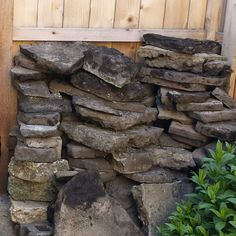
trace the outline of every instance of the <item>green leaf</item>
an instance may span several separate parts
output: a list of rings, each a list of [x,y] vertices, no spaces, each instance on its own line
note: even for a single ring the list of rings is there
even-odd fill
[[[236,198],[228,198],[227,200],[232,203],[235,204],[236,204]]]
[[[226,225],[226,223],[222,221],[218,222],[217,222],[215,226],[215,228],[218,232],[222,231],[222,230]]]
[[[229,221],[229,222],[236,230],[236,221]]]

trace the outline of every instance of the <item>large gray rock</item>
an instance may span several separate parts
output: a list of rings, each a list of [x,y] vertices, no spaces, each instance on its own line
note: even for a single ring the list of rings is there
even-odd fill
[[[41,148],[29,147],[19,141],[18,141],[14,154],[15,160],[20,161],[26,161],[40,163],[50,163],[58,160],[61,159],[61,143],[59,146],[51,148]]]
[[[30,113],[18,112],[17,117],[18,121],[19,121],[25,124],[30,125],[41,125],[50,126],[54,126],[60,122],[60,113],[56,112],[52,113]]]
[[[11,219],[14,223],[21,224],[40,223],[46,222],[47,220],[47,211],[49,204],[45,202],[25,201],[17,201],[11,200],[11,205],[10,209]],[[3,235],[6,236],[6,234]]]
[[[77,143],[73,142],[72,142],[68,144],[67,145],[67,154],[71,157],[77,159],[89,159],[89,158],[93,159],[99,157],[105,157],[107,154],[98,150],[93,149]]]
[[[25,68],[20,66],[16,66],[11,69],[11,74],[13,78],[18,80],[21,81],[34,80],[38,80],[47,79],[47,75],[39,71],[28,69]]]
[[[61,160],[51,163],[41,163],[16,161],[13,157],[10,163],[9,162],[8,170],[9,174],[14,177],[17,178],[24,180],[33,182],[40,183],[51,181],[54,179],[54,175],[59,171],[67,171],[69,170],[69,166],[67,161],[65,160]]]
[[[144,34],[143,36],[145,44],[154,46],[170,50],[177,52],[189,54],[202,53],[207,53],[220,54],[221,50],[221,45],[219,42],[208,40],[200,40],[185,38],[186,39],[165,36],[156,34]]]
[[[84,60],[84,52],[88,50],[92,46],[86,43],[78,42],[71,43],[69,42],[44,42],[46,43],[41,43],[33,45],[21,45],[20,50],[23,54],[32,59],[36,62],[37,67],[52,72],[60,74],[71,74],[77,70],[81,68]]]
[[[10,176],[8,179],[8,191],[11,197],[12,198],[17,201],[32,201],[49,202],[54,201],[56,198],[57,190],[55,185],[51,181],[47,182],[38,183],[24,180]]]
[[[212,76],[222,76],[220,77],[230,76],[231,72],[232,72],[230,63],[227,61],[211,61],[204,64],[204,74]]]
[[[179,182],[160,184],[142,184],[133,188],[132,192],[135,199],[137,203],[139,212],[139,216],[142,222],[147,235],[150,236],[156,236],[156,227],[161,225],[165,223],[168,217],[175,209],[177,203],[184,199],[184,195],[188,193],[192,192],[192,184],[184,183],[179,181]]]
[[[76,111],[79,115],[83,117],[88,118],[99,123],[102,126],[106,128],[110,128],[116,130],[124,130],[132,127],[136,125],[145,124],[149,124],[157,119],[157,110],[154,108],[147,108],[143,113],[137,112],[135,112],[119,111],[120,116],[108,114],[101,112],[93,111],[93,110],[82,107],[76,105],[75,107]]]
[[[125,235],[130,236],[139,236],[143,235],[141,232],[129,217],[127,213],[117,201],[106,194],[99,176],[97,172],[90,171],[88,172],[84,172],[77,175],[63,187],[59,194],[56,204],[55,217],[55,236],[69,236],[73,235],[84,236],[102,236],[106,235],[123,236]]]
[[[126,56],[117,50],[113,48],[102,47],[98,47],[92,49],[85,52],[85,60],[83,68],[87,71],[97,76],[104,81],[113,85],[121,89],[125,84],[129,83],[131,79],[135,78],[138,71],[138,66]]]
[[[180,180],[187,180],[188,178],[187,174],[185,173],[167,169],[161,168],[157,168],[144,172],[136,173],[125,175],[128,178],[140,183],[164,183],[171,183]]]
[[[225,141],[231,142],[236,140],[236,122],[234,121],[227,121],[223,122],[218,122],[206,124],[199,122],[197,122],[196,129],[198,132],[206,136],[216,138]]]
[[[137,102],[141,102],[147,97],[153,96],[154,92],[153,86],[147,84],[143,84],[139,82],[135,81],[130,83],[126,85],[121,88],[118,88],[107,83],[100,79],[94,75],[84,71],[79,71],[79,72],[73,75],[72,78],[71,82],[76,88],[80,89],[109,101],[126,102],[136,101]]]
[[[19,107],[21,111],[30,113],[53,112],[72,112],[72,110],[71,101],[67,99],[57,98],[46,98],[32,97],[20,96],[19,99]]]
[[[150,146],[143,149],[136,149],[128,148],[125,152],[113,153],[113,157],[112,164],[113,168],[120,173],[125,174],[130,174],[149,171],[154,167],[160,167],[172,169],[177,170],[187,169],[196,166],[192,158],[192,153],[184,149],[176,148],[171,148],[167,147],[163,148],[156,146]]]

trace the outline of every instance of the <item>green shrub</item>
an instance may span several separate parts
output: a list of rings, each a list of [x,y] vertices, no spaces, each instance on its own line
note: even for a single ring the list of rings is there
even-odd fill
[[[187,201],[181,203],[177,205],[177,209],[169,218],[169,223],[157,229],[161,236],[236,236],[236,145],[226,143],[224,149],[221,142],[218,142],[215,151],[210,150],[210,158],[204,158],[202,167],[197,173],[193,173],[192,180],[196,185],[195,192],[187,195]]]

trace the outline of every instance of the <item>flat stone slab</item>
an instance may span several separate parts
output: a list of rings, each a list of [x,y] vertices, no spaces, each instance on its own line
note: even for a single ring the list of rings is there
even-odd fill
[[[28,113],[32,113],[51,112],[72,112],[72,110],[71,101],[67,99],[57,98],[44,98],[34,97],[20,96],[19,99],[19,107],[21,111]]]
[[[78,171],[72,170],[74,171],[70,170],[68,171],[57,171],[55,174],[56,180],[59,182],[66,182],[68,181],[76,175],[78,174]]]
[[[227,107],[231,109],[232,109],[236,108],[236,102],[223,90],[219,88],[215,88],[217,89],[213,90],[212,95],[220,101]]]
[[[138,66],[129,58],[117,50],[113,48],[101,47],[97,47],[92,49],[85,52],[85,59],[83,68],[87,71],[97,76],[101,79],[108,83],[113,85],[121,89],[125,84],[129,83],[131,79],[135,78],[138,71]]]
[[[199,53],[220,54],[221,50],[221,44],[215,41],[208,40],[204,40],[204,41],[200,40],[185,38],[186,39],[165,36],[156,34],[144,34],[143,36],[145,44],[154,46],[182,53],[191,54]]]
[[[227,77],[216,77],[202,76],[197,74],[186,72],[180,72],[172,70],[158,69],[143,67],[141,71],[141,75],[146,75],[155,76],[161,78],[161,79],[177,83],[196,84],[206,85],[213,86],[217,86],[222,87],[220,86],[225,86],[227,81]]]
[[[47,75],[39,71],[35,70],[28,69],[20,66],[16,66],[11,69],[11,74],[13,78],[19,80],[19,81],[36,80],[40,80],[47,79]]]
[[[159,68],[163,68],[172,70],[189,72],[196,73],[203,73],[203,67],[206,62],[217,60],[220,61],[224,61],[228,60],[225,57],[215,54],[198,53],[193,55],[184,54],[175,52],[168,50],[152,46],[145,46],[138,49],[138,53],[139,57],[141,57],[145,58],[145,64],[150,67]]]
[[[11,200],[11,205],[10,209],[11,219],[14,223],[21,224],[28,224],[33,223],[46,222],[47,220],[47,209],[49,205],[49,204],[44,202],[26,201],[17,201]]]
[[[218,122],[206,124],[199,122],[198,122],[196,126],[196,130],[200,133],[209,137],[211,137],[219,139],[225,141],[230,141],[228,142],[235,141],[236,139],[236,122],[234,121],[226,121],[222,122]]]
[[[184,195],[192,192],[192,185],[187,183],[179,182],[160,184],[142,184],[138,186],[133,187],[132,193],[137,204],[139,213],[139,217],[143,223],[146,230],[146,235],[156,235],[156,227],[162,225],[166,222],[169,215],[176,210],[176,203],[177,203],[184,199]]]
[[[101,112],[93,111],[93,110],[82,107],[76,105],[75,108],[76,112],[82,117],[88,118],[93,121],[98,122],[102,127],[109,128],[116,130],[125,130],[132,127],[136,125],[145,124],[149,124],[157,119],[157,110],[154,108],[147,108],[143,113],[131,112],[123,111],[119,111],[120,116],[112,115]]]
[[[223,104],[223,103],[215,99],[208,99],[208,100],[202,103],[192,103],[194,102],[186,103],[177,103],[176,105],[176,109],[179,111],[222,111],[224,109]]]
[[[21,142],[23,142],[26,146],[34,148],[52,148],[56,147],[58,148],[58,152],[62,152],[60,150],[62,146],[62,139],[59,135],[58,137],[40,138],[21,138]]]
[[[52,163],[39,163],[23,161],[17,161],[13,158],[12,158],[10,164],[9,162],[8,170],[9,174],[14,177],[17,178],[24,180],[38,183],[42,183],[46,182],[51,181],[54,179],[54,174],[55,174],[59,171],[68,171],[69,169],[68,161],[66,160],[62,160],[56,161]]]
[[[231,72],[232,74],[231,66],[228,61],[211,61],[204,64],[204,74],[211,76],[222,76],[220,77],[230,76]]]
[[[27,113],[21,112],[19,111],[17,115],[17,120],[21,122],[28,125],[41,125],[50,126],[54,126],[60,122],[60,113],[56,112],[50,113]]]
[[[147,84],[143,84],[137,81],[131,82],[121,88],[118,88],[107,83],[100,79],[96,76],[92,74],[85,71],[79,71],[79,72],[73,75],[71,81],[72,85],[79,89],[83,90],[91,94],[93,94],[97,96],[106,100],[114,102],[114,101],[119,102],[142,102],[147,97],[153,96],[154,95],[154,91],[153,86]]]
[[[105,193],[102,182],[97,172],[91,171],[86,172],[82,172],[77,175],[63,187],[59,194],[56,204],[56,209],[54,217],[55,221],[55,236],[69,236],[78,234],[78,233],[84,236],[102,236],[106,235],[121,236],[128,235],[143,236],[143,234],[130,218],[128,214],[122,206],[116,200]]]
[[[167,110],[163,108],[160,106],[158,106],[158,119],[163,120],[174,120],[179,122],[183,124],[187,124],[188,125],[193,123],[193,120],[186,115],[185,113],[178,111],[172,110],[174,111],[170,110]]]
[[[179,91],[171,90],[173,91],[168,91],[167,95],[172,102],[175,103],[192,103],[190,102],[197,103],[202,103],[209,99],[211,95],[210,96],[210,92],[192,92],[194,93],[183,91]]]
[[[37,67],[52,72],[60,74],[71,74],[82,67],[83,62],[84,58],[84,52],[88,50],[92,46],[86,43],[78,42],[45,42],[41,43],[32,45],[21,45],[20,48],[21,53],[32,59],[36,62]]]
[[[77,159],[89,159],[89,158],[93,159],[99,157],[105,157],[107,154],[98,150],[93,149],[77,143],[73,142],[72,142],[68,144],[67,145],[67,154],[71,157]]]
[[[53,126],[39,125],[27,125],[23,123],[20,123],[20,133],[23,137],[28,138],[43,138],[55,136],[58,136],[59,132],[58,129],[58,125]]]
[[[144,172],[125,175],[128,178],[140,183],[145,183],[149,184],[158,183],[172,183],[176,181],[183,180],[187,180],[188,178],[187,174],[185,173],[171,170],[162,168],[155,168],[155,169]]]
[[[28,181],[16,178],[12,176],[11,175],[8,179],[8,191],[12,199],[16,200],[17,201],[30,201],[49,202],[54,201],[56,198],[57,193],[56,188],[53,184],[52,182],[46,182],[40,183]]]
[[[223,121],[231,121],[236,120],[236,109],[231,110],[229,109],[225,109],[221,111],[212,111],[194,112],[190,112],[187,114],[191,117],[204,123],[220,122]]]
[[[130,148],[123,152],[117,153],[113,153],[113,157],[112,164],[113,168],[118,172],[124,174],[130,174],[149,171],[154,167],[159,167],[172,169],[177,170],[181,170],[190,168],[196,166],[192,158],[192,153],[184,149],[176,148],[169,148],[167,147],[163,148],[156,146],[150,146],[143,149],[134,149]]]
[[[185,138],[187,137],[188,139],[201,141],[202,142],[207,142],[208,140],[209,139],[205,136],[199,133],[195,130],[193,125],[184,125],[178,122],[172,121],[168,131],[169,133],[174,135],[178,135]]]
[[[48,148],[39,148],[29,147],[18,141],[17,145],[16,146],[14,154],[16,162],[17,161],[26,161],[40,163],[50,163],[58,160],[61,159],[61,145],[60,147]]]

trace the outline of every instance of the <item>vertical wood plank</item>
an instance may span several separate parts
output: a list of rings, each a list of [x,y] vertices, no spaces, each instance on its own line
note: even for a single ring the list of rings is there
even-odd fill
[[[204,29],[206,15],[207,1],[208,0],[190,0],[189,15],[188,24],[188,28],[191,29]]]
[[[15,116],[15,109],[14,105],[15,103],[15,99],[14,92],[11,86],[11,80],[9,70],[10,72],[12,57],[11,51],[12,41],[13,17],[13,0],[0,0],[0,46],[0,85],[1,83],[0,92],[0,108],[0,121],[1,119],[0,128],[1,145],[0,168],[0,193],[4,193],[6,190],[8,171],[9,154],[8,149],[8,136],[10,128]]]
[[[116,0],[91,0],[90,18],[89,23],[89,27],[94,28],[98,28],[102,27],[107,28],[113,28],[114,20],[114,16],[115,10]]]
[[[188,0],[166,0],[166,7],[164,23],[164,28],[174,29],[179,28],[179,29],[183,29],[187,28],[188,20],[189,7],[190,1]]]
[[[38,0],[14,0],[14,26],[17,27],[36,27],[37,23],[37,16],[38,4]]]
[[[141,0],[140,18],[139,21],[139,28],[143,29],[148,28],[163,28],[164,16],[165,12],[165,8],[166,0]]]
[[[38,7],[38,24],[37,22],[38,27],[62,27],[63,15],[63,5],[64,1],[62,0],[39,0]]]
[[[78,27],[80,28],[89,26],[89,22],[90,6],[90,0],[64,0],[64,12],[63,27]]]

